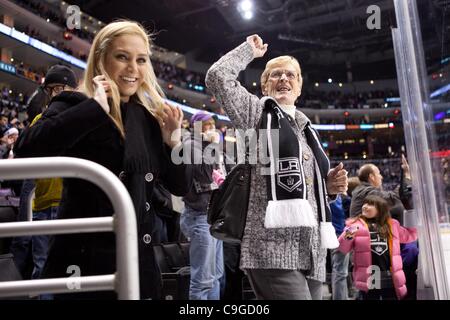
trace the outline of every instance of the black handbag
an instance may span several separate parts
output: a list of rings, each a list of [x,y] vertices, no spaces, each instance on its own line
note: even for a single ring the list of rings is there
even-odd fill
[[[245,139],[245,163],[241,163],[233,167],[220,187],[212,192],[209,202],[207,212],[207,220],[210,225],[210,234],[215,238],[230,243],[241,243],[246,223],[250,194],[251,169],[252,165],[249,164],[250,150],[250,141]],[[261,126],[263,115],[261,117],[256,128],[257,142],[259,137],[258,130]]]
[[[219,189],[214,190],[210,198],[207,213],[208,222],[210,225],[210,234],[214,237],[225,242],[236,243],[240,243],[242,239],[246,222],[250,190],[251,165],[247,163],[243,163],[235,166],[229,173]]]

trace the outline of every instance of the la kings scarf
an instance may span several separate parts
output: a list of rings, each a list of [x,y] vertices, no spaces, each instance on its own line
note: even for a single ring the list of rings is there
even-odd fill
[[[266,209],[265,228],[281,228],[305,226],[315,227],[318,223],[311,206],[307,199],[307,192],[304,169],[301,161],[303,154],[301,143],[283,111],[272,98],[263,98],[264,108],[261,121],[261,129],[266,129],[267,141],[267,151],[270,161],[266,168],[270,173],[266,179],[268,194],[268,205]],[[325,180],[330,169],[330,163],[323,149],[318,135],[309,122],[304,128],[307,142],[314,154],[315,180],[315,191],[318,204],[321,239],[321,246],[325,248],[336,248],[339,244],[336,237],[335,231],[331,223],[331,215],[327,201],[326,184]]]

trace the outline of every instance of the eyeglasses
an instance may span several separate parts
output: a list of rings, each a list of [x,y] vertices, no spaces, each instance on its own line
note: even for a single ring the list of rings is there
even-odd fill
[[[60,93],[65,90],[66,86],[67,85],[55,85],[53,86],[48,86],[47,85],[46,90],[49,95],[55,94],[56,95]]]
[[[297,74],[294,72],[287,70],[273,70],[269,75],[269,77],[275,79],[279,79],[281,78],[283,74],[285,74],[287,79],[289,80],[293,80],[297,78]]]

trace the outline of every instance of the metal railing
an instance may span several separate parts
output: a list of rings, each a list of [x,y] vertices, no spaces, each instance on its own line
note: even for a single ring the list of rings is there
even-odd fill
[[[35,186],[30,193],[27,198],[27,221],[33,221],[33,201],[35,197],[35,188],[36,190]]]
[[[117,269],[116,274],[104,275],[32,280],[0,282],[0,297],[9,297],[20,296],[25,294],[59,293],[115,290],[119,293],[117,298],[134,300],[139,299],[139,279],[136,217],[133,204],[128,192],[120,180],[106,168],[96,163],[87,160],[65,157],[53,157],[49,158],[33,158],[0,160],[0,178],[5,180],[20,179],[34,179],[58,177],[78,178],[92,182],[101,188],[110,199],[114,209],[114,217],[105,217],[24,222],[0,223],[0,237],[35,235],[43,234],[48,235],[74,233],[107,232],[114,231],[116,235],[117,254],[116,252]]]

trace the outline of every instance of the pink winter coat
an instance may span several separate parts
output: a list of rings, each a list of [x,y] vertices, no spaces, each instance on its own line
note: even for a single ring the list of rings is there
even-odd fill
[[[358,226],[359,228],[352,239],[349,240],[344,238],[345,230],[338,239],[340,244],[339,250],[344,253],[354,250],[353,259],[354,266],[353,271],[353,280],[357,289],[368,292],[368,281],[372,271],[368,269],[372,264],[372,259],[370,241],[370,234],[367,224],[361,219],[354,220],[349,218],[346,223],[347,226]],[[389,219],[388,222],[393,236],[389,241],[389,248],[391,267],[390,271],[392,275],[394,286],[398,299],[402,299],[407,294],[406,281],[403,269],[402,258],[400,254],[400,243],[408,243],[417,240],[417,232],[415,228],[403,228],[398,221],[394,219]]]

